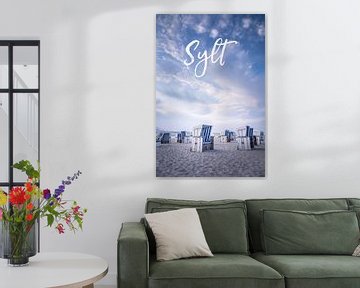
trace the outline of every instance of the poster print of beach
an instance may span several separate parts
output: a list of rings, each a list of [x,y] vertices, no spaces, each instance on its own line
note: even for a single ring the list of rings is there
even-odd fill
[[[265,172],[265,102],[265,14],[157,14],[156,19],[156,177],[265,177]]]

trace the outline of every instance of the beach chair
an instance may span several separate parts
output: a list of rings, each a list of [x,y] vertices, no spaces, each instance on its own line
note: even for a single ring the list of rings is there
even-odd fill
[[[191,151],[194,152],[202,152],[208,150],[213,150],[214,148],[214,138],[215,137],[211,136],[211,132],[212,126],[210,125],[201,125],[194,127],[192,140],[192,144]]]
[[[237,149],[240,150],[250,150],[254,149],[253,132],[253,128],[250,128],[250,126],[246,126],[238,128],[238,137],[236,138],[237,144]]]
[[[236,137],[235,132],[229,130],[225,130],[225,133],[224,134],[226,138],[226,142],[231,142],[236,139]]]
[[[183,143],[187,144],[191,143],[191,133],[187,131],[181,131],[178,135],[178,143]]]
[[[161,135],[160,142],[161,140],[161,144],[169,144],[170,142],[170,133],[164,133]]]
[[[259,140],[260,145],[265,145],[265,135],[263,131],[261,131],[260,134],[260,142]]]

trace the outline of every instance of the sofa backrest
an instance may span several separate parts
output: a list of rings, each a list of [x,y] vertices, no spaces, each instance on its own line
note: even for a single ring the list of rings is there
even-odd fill
[[[248,217],[250,244],[251,251],[254,252],[262,251],[261,238],[261,231],[260,227],[261,223],[261,216],[260,211],[264,209],[294,210],[303,211],[317,211],[340,210],[348,210],[348,202],[346,198],[342,199],[260,199],[246,200],[246,202]]]
[[[153,213],[162,212],[184,208],[195,208],[197,209],[205,237],[210,248],[213,253],[228,253],[249,254],[249,249],[247,227],[247,217],[245,201],[241,200],[233,200],[229,199],[225,200],[206,201],[182,200],[155,198],[147,199],[145,213]],[[155,249],[155,241],[151,231],[147,226],[147,230],[151,252],[153,253]]]

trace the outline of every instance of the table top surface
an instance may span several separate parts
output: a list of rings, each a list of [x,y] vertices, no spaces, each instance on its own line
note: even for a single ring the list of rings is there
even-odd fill
[[[0,259],[0,286],[8,288],[34,288],[57,287],[72,288],[85,286],[93,283],[101,279],[107,274],[108,268],[107,262],[103,259],[96,256],[78,253],[60,252],[54,253],[40,253],[30,258],[28,266],[18,267],[9,267],[5,259]],[[5,287],[1,285],[6,284]]]

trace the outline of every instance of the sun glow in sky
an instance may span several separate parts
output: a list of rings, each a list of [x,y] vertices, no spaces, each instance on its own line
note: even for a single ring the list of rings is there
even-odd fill
[[[249,125],[254,128],[265,131],[265,18],[263,14],[240,15],[222,14],[158,14],[156,24],[156,100],[157,128],[172,131],[192,131],[193,127],[202,124],[208,124],[213,125],[213,132],[222,132],[226,129],[235,130],[240,126]],[[233,42],[223,46],[214,44],[224,43],[226,39]],[[193,40],[197,40],[189,48],[187,53],[186,48]]]

